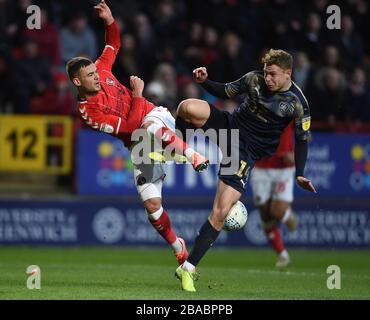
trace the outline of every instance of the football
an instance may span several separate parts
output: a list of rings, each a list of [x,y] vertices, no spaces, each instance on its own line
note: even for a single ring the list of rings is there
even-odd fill
[[[237,231],[243,228],[247,222],[248,214],[247,210],[243,203],[241,201],[237,201],[237,203],[233,205],[228,214],[226,217],[223,228],[223,230],[228,231]]]

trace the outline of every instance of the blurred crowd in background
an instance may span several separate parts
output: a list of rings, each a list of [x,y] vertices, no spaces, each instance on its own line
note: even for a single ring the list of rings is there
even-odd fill
[[[238,100],[220,100],[210,95],[192,80],[192,69],[201,66],[207,67],[210,79],[221,82],[229,82],[237,79],[248,71],[262,68],[260,58],[268,48],[282,48],[294,55],[294,80],[302,89],[309,101],[314,125],[319,130],[347,130],[354,131],[369,130],[370,116],[370,2],[365,0],[344,0],[340,1],[312,0],[299,1],[287,0],[107,0],[121,30],[121,47],[113,71],[120,82],[129,87],[129,75],[138,75],[146,81],[145,95],[154,104],[166,106],[174,113],[179,102],[187,97],[205,99],[224,110],[233,111],[238,105]],[[0,0],[0,113],[23,114],[51,114],[76,116],[74,90],[69,83],[65,73],[65,63],[74,56],[85,55],[96,60],[104,46],[104,26],[95,14],[91,2],[87,0],[40,1],[32,0]],[[41,9],[41,29],[29,30],[26,26],[27,15],[26,8],[33,4],[39,5]],[[337,4],[341,10],[341,30],[330,30],[326,27],[330,14],[325,12],[330,4]]]

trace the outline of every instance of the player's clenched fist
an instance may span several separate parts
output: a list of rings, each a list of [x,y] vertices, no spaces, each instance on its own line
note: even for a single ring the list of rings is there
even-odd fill
[[[140,78],[136,76],[131,76],[130,79],[130,84],[132,91],[133,96],[140,97],[142,97],[142,95],[144,87],[144,81]]]
[[[198,83],[202,83],[206,80],[208,76],[207,69],[204,67],[198,67],[200,68],[196,68],[193,72],[193,76],[196,82]]]
[[[112,15],[111,11],[107,4],[106,4],[104,0],[101,0],[98,4],[94,6],[95,9],[101,19],[103,19],[106,24],[109,25],[112,23],[113,23],[114,19]]]

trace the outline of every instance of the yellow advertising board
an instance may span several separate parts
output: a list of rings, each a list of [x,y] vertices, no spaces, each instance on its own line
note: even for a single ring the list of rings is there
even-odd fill
[[[25,172],[33,172],[38,171],[47,173],[66,174],[70,172],[71,168],[72,125],[72,121],[69,117],[59,116],[51,116],[5,115],[0,117],[0,171]]]

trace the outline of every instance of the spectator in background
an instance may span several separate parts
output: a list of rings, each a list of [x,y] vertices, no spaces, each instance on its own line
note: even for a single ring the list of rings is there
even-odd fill
[[[280,47],[290,51],[296,47],[298,32],[302,28],[301,24],[302,18],[301,10],[299,5],[297,5],[297,1],[285,0],[272,0],[267,7],[265,21],[265,29],[264,33],[269,40],[264,45],[270,47]]]
[[[332,45],[329,45],[324,47],[323,52],[323,59],[320,61],[319,66],[324,67],[330,67],[338,69],[336,70],[344,71],[346,66],[344,61],[339,50],[336,46]]]
[[[370,8],[368,0],[351,0],[349,4],[350,6],[351,17],[355,23],[355,30],[360,33],[362,43],[365,55],[370,55],[370,45],[369,41],[364,41],[364,39],[370,39]]]
[[[159,0],[156,4],[154,11],[154,26],[157,33],[158,34],[158,38],[162,40],[173,39],[177,37],[179,33],[179,21],[181,18],[183,7],[182,9],[183,4],[182,1],[164,0]]]
[[[67,27],[62,29],[61,34],[61,50],[62,64],[63,68],[67,61],[71,59],[76,56],[86,56],[94,60],[97,56],[97,45],[95,35],[92,30],[88,25],[87,18],[85,14],[81,12],[77,12],[71,16]]]
[[[9,20],[12,17],[10,3],[9,5],[9,0],[0,0],[0,43],[1,45],[5,44],[5,41],[7,41],[7,32]]]
[[[157,43],[156,35],[150,22],[147,16],[143,13],[140,13],[134,17],[134,21],[135,37],[137,45],[137,54],[136,56],[141,65],[145,67],[140,71],[144,72],[140,75],[145,78],[149,78],[151,75],[156,64],[156,57],[153,53],[157,51],[156,45]],[[126,39],[121,39],[124,41]]]
[[[341,24],[340,35],[338,46],[339,46],[343,54],[343,58],[349,63],[350,67],[352,67],[357,64],[362,62],[364,55],[362,41],[361,37],[354,29],[354,24],[352,18],[348,15],[344,15],[341,20]]]
[[[251,57],[245,54],[243,51],[241,40],[234,32],[228,32],[224,34],[221,40],[221,46],[220,50],[221,54],[219,59],[210,67],[212,73],[217,81],[223,82],[227,82],[238,78],[242,76],[243,70],[249,70],[254,68],[251,65]]]
[[[13,75],[16,85],[17,99],[15,109],[15,113],[29,113],[31,98],[33,97],[42,95],[50,85],[51,75],[51,69],[48,60],[44,57],[40,56],[37,43],[32,39],[25,39],[23,43],[21,57],[14,62]]]
[[[201,64],[203,39],[204,29],[200,23],[196,22],[192,22],[190,26],[184,46],[185,46],[182,51],[184,52],[183,55],[186,62],[187,66],[190,70]]]
[[[165,90],[166,90],[163,84],[157,81],[152,81],[146,86],[144,90],[144,94],[145,98],[152,102],[154,105],[161,106],[166,105],[164,104],[165,96]]]
[[[113,67],[113,71],[117,76],[120,81],[124,83],[129,83],[130,76],[134,74],[141,75],[143,66],[139,63],[137,58],[138,56],[137,51],[138,51],[137,47],[136,40],[133,34],[129,33],[124,33],[121,37],[121,48],[117,55],[116,62]]]
[[[170,64],[166,63],[161,63],[155,68],[153,80],[157,81],[163,85],[165,89],[165,95],[163,99],[163,104],[171,109],[176,108],[177,98],[177,75],[175,70]]]
[[[299,51],[295,53],[294,58],[294,69],[293,78],[294,80],[300,88],[304,91],[308,90],[308,86],[312,81],[314,73],[314,69],[309,60],[306,54],[302,51]]]
[[[307,12],[312,12],[316,14],[317,14],[321,21],[325,21],[328,16],[326,12],[328,5],[329,5],[327,0],[309,0],[308,3]]]
[[[6,9],[3,13],[5,18],[2,22],[6,24],[5,29],[5,37],[7,41],[10,46],[15,47],[21,45],[20,39],[22,39],[21,32],[26,24],[28,16],[26,11],[29,6],[33,4],[33,0],[17,0],[15,3],[14,0],[8,0],[5,4],[5,6],[0,7],[1,10]]]
[[[186,75],[184,75],[179,77],[178,82],[178,86],[179,90],[177,105],[183,100],[186,99],[192,98],[196,99],[200,99],[202,98],[200,89],[198,85],[196,85],[190,76]],[[176,108],[173,109],[173,113],[176,117]]]
[[[217,48],[219,36],[217,32],[214,28],[210,26],[206,26],[204,29],[204,47],[203,47],[200,59],[201,59],[201,64],[207,67],[209,66],[216,61],[219,57],[218,51]]]
[[[10,82],[11,76],[11,70],[10,57],[5,54],[0,54],[0,113],[11,113],[14,107],[13,104],[13,98],[14,100],[13,93],[14,87],[11,80]]]
[[[336,69],[330,67],[323,70],[324,71],[315,77],[315,86],[312,91],[310,97],[311,101],[311,114],[313,119],[317,121],[323,121],[327,122],[331,125],[333,125],[338,121],[342,121],[346,119],[347,115],[344,104],[344,94],[346,86],[346,83],[344,75]]]
[[[75,112],[75,100],[73,96],[69,87],[69,81],[65,73],[60,72],[56,72],[53,76],[53,86],[47,90],[42,96],[33,98],[31,104],[31,113],[38,114],[63,115],[73,115]]]
[[[162,48],[158,48],[157,59],[158,62],[154,65],[156,65],[159,63],[164,62],[168,63],[174,67],[177,74],[187,74],[189,71],[187,67],[186,66],[186,62],[183,55],[180,56],[174,45],[170,42],[167,43],[163,44]]]
[[[49,21],[47,10],[43,9],[41,11],[41,29],[29,29],[25,27],[23,29],[23,36],[28,38],[32,38],[38,45],[39,49],[41,55],[47,58],[50,64],[56,69],[59,67],[61,62],[60,57],[60,43],[59,32],[56,25]]]
[[[310,12],[308,15],[305,22],[305,27],[302,33],[298,38],[298,44],[299,50],[305,51],[307,53],[308,57],[311,61],[316,62],[319,60],[320,54],[321,49],[324,42],[323,36],[322,25],[322,21],[317,13]]]
[[[362,68],[358,67],[359,68],[355,68],[351,74],[349,83],[346,92],[345,103],[345,107],[348,111],[350,120],[362,122],[370,121],[370,92],[366,85],[366,74]]]

